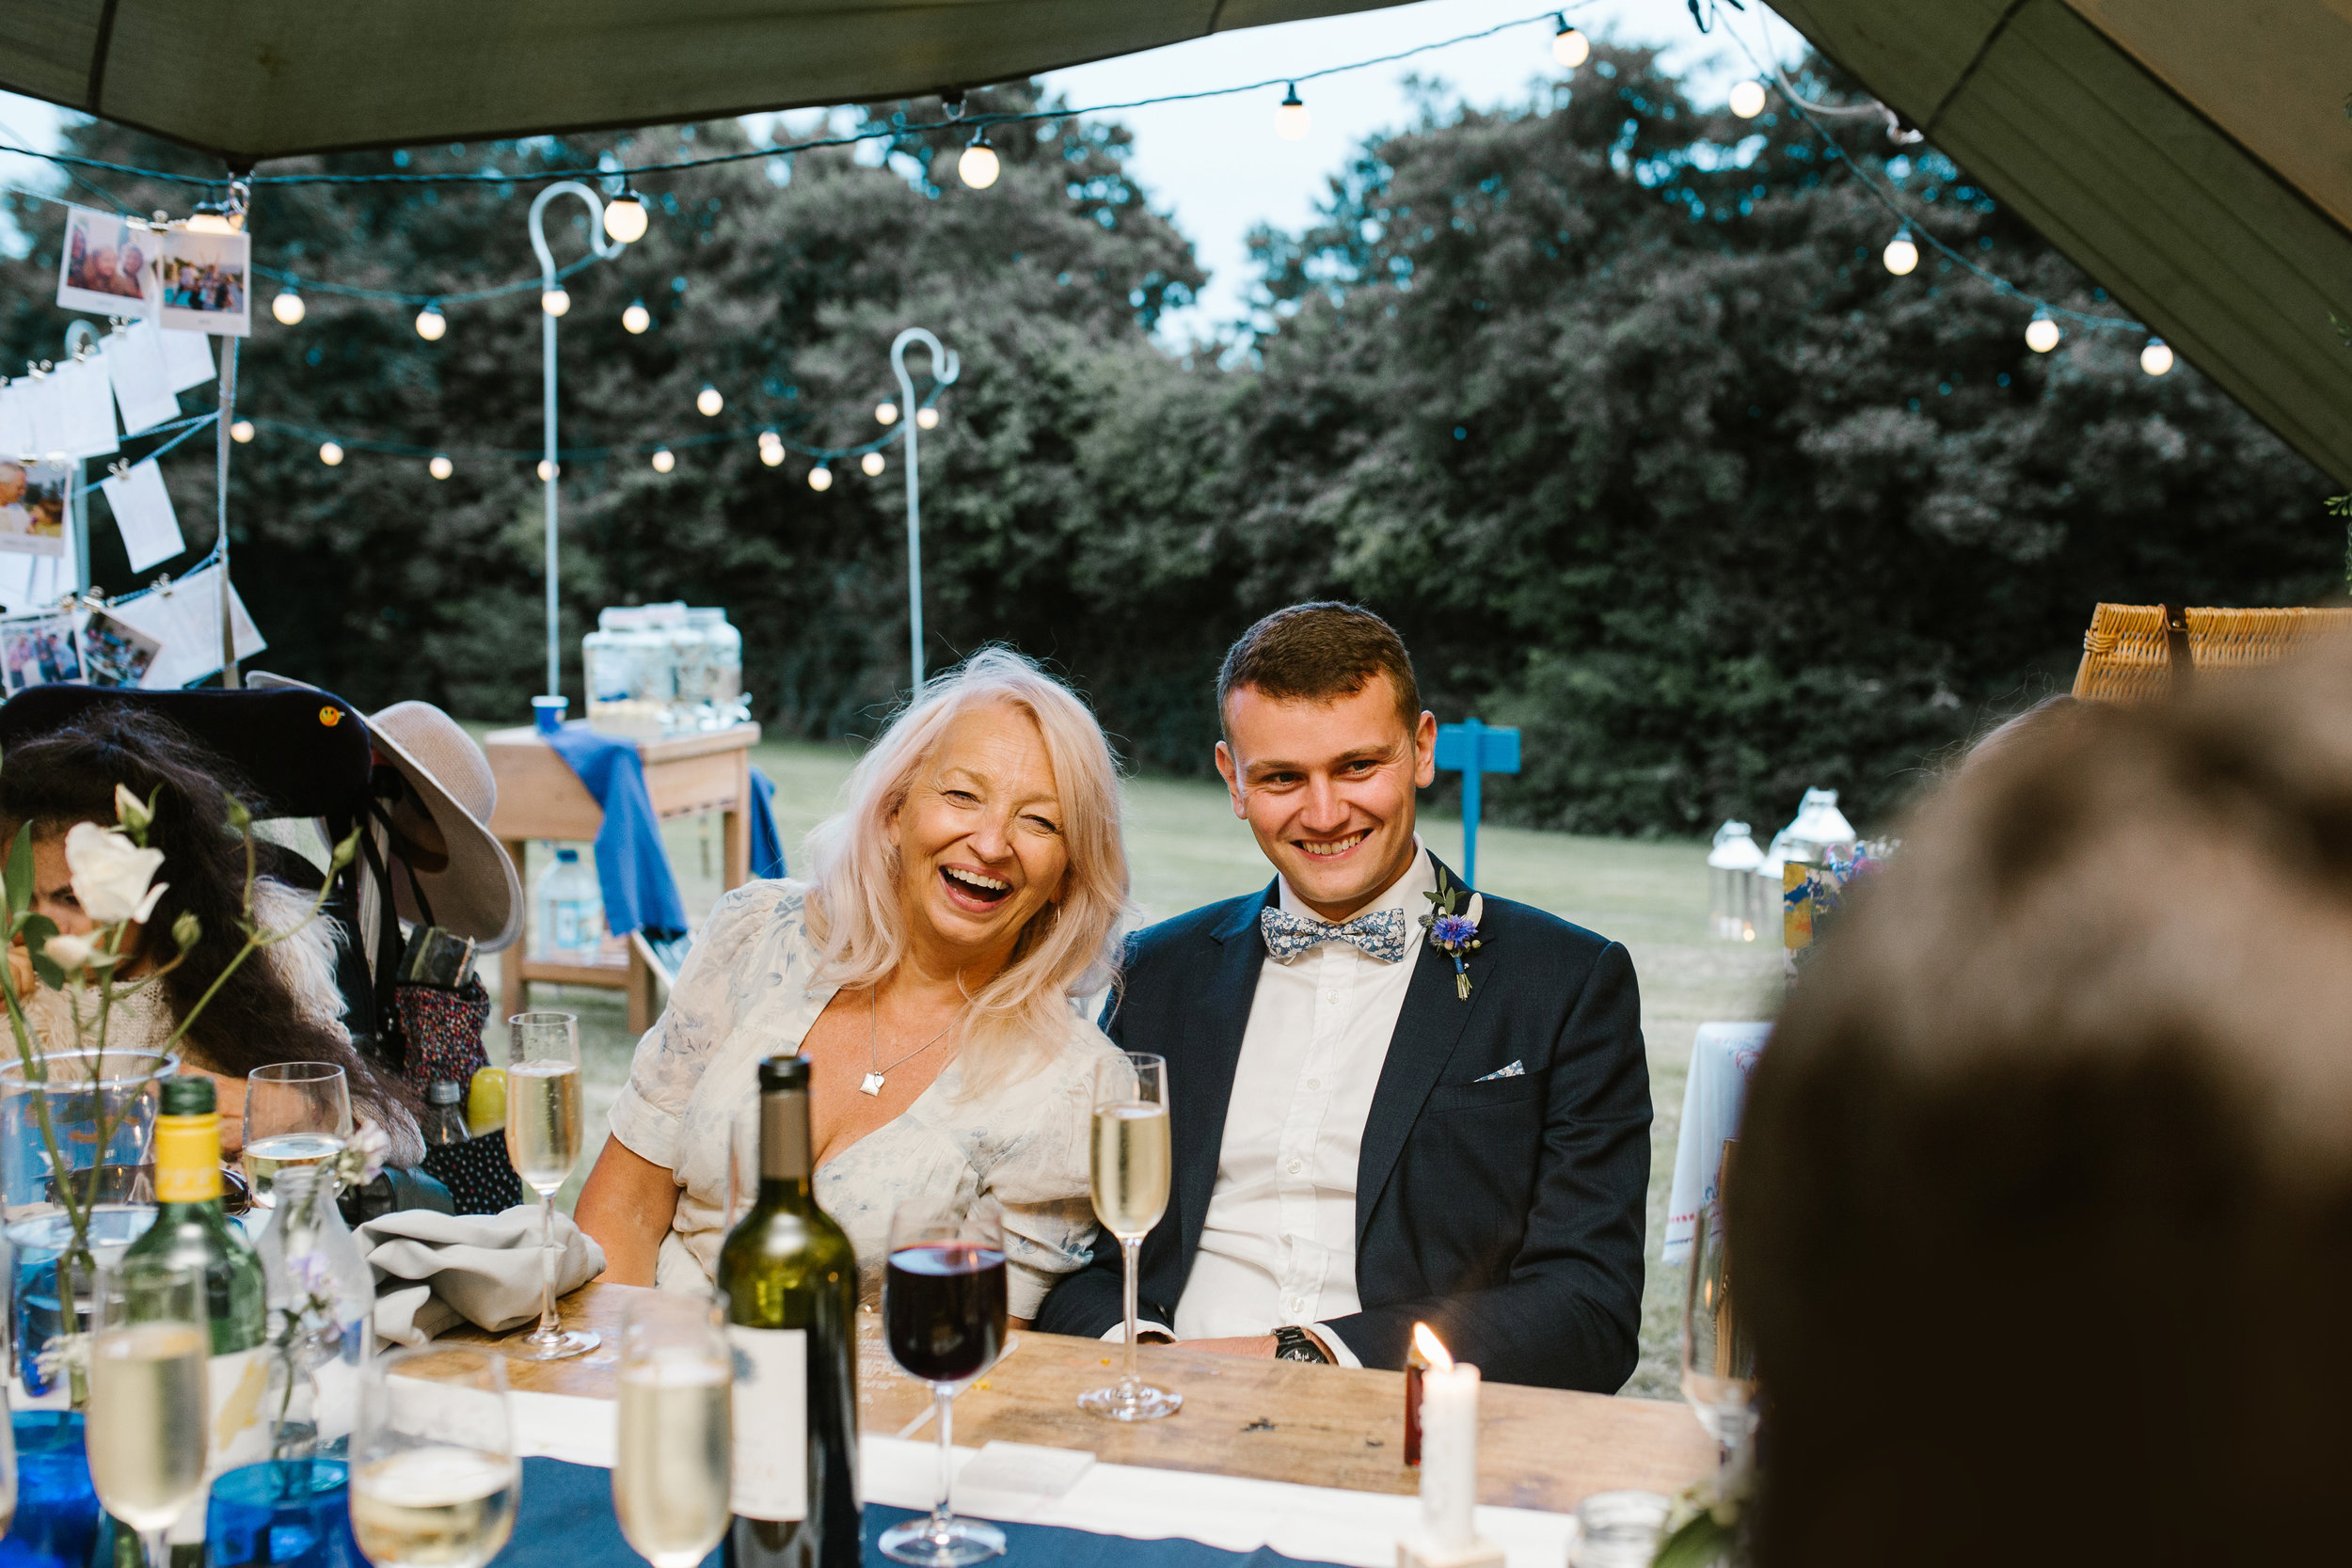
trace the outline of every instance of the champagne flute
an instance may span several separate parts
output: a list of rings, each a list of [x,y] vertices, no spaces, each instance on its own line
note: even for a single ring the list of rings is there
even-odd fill
[[[520,1487],[520,1468],[514,1453],[503,1362],[489,1351],[471,1347],[431,1344],[402,1351],[369,1364],[362,1372],[357,1420],[350,1441],[349,1509],[356,1544],[374,1568],[482,1568],[506,1544],[512,1533]]]
[[[1755,1349],[1743,1318],[1735,1311],[1722,1196],[1728,1182],[1736,1140],[1726,1140],[1715,1197],[1703,1208],[1694,1226],[1683,1324],[1681,1386],[1701,1425],[1717,1440],[1726,1459],[1756,1430]]]
[[[726,1534],[732,1513],[732,1354],[726,1336],[724,1304],[714,1292],[654,1293],[631,1304],[624,1318],[620,1339],[616,1456],[612,1481],[615,1512],[629,1545],[656,1568],[695,1568]]]
[[[552,1230],[553,1196],[568,1178],[580,1153],[582,1134],[580,1064],[576,1016],[559,1012],[531,1012],[511,1016],[506,1086],[505,1139],[510,1161],[518,1177],[540,1196],[543,1217],[542,1306],[539,1325],[532,1334],[509,1344],[508,1353],[525,1360],[547,1361],[579,1355],[600,1343],[595,1332],[563,1329],[555,1304],[554,1278],[557,1257]]]
[[[918,1199],[898,1206],[891,1222],[882,1313],[891,1357],[911,1376],[930,1385],[936,1403],[940,1468],[935,1506],[930,1516],[910,1520],[883,1531],[877,1544],[886,1558],[925,1568],[960,1568],[1005,1553],[1003,1531],[982,1521],[958,1518],[952,1513],[952,1402],[960,1388],[986,1370],[1002,1352],[1008,1326],[1007,1269],[1001,1218],[993,1204],[982,1203],[963,1216],[941,1215],[930,1200]]]
[[[1165,1213],[1168,1195],[1170,1154],[1167,1063],[1158,1055],[1127,1052],[1098,1063],[1094,1079],[1091,1172],[1092,1201],[1100,1223],[1121,1243],[1124,1269],[1124,1362],[1120,1383],[1081,1393],[1077,1402],[1082,1409],[1112,1420],[1137,1421],[1170,1417],[1182,1407],[1183,1395],[1141,1383],[1136,1371],[1137,1287],[1140,1243]]]
[[[167,1528],[204,1495],[209,1408],[206,1370],[210,1342],[202,1270],[140,1259],[101,1267],[96,1280],[87,1427],[89,1469],[98,1497],[108,1513],[138,1533],[148,1568],[168,1568]]]
[[[264,1066],[248,1072],[243,1114],[243,1148],[241,1161],[254,1207],[273,1209],[276,1173],[284,1166],[319,1164],[339,1155],[351,1137],[354,1126],[346,1073],[341,1066],[320,1062],[290,1062]]]

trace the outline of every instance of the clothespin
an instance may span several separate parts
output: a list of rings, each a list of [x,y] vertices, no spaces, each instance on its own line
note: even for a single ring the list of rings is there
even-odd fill
[[[126,476],[129,470],[130,465],[128,459],[119,459],[108,465],[108,473],[117,478],[121,478]]]
[[[172,578],[168,572],[159,574],[150,586],[151,591],[163,596],[169,596],[173,586]]]
[[[119,316],[110,316],[109,320],[110,327],[110,335],[120,335],[125,333],[130,324],[128,319]]]

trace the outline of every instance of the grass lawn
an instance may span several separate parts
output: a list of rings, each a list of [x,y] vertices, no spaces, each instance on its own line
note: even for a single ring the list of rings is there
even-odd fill
[[[1641,1365],[1626,1392],[1675,1399],[1681,1274],[1658,1262],[1686,1066],[1698,1022],[1767,1017],[1778,982],[1777,946],[1739,947],[1708,940],[1704,848],[1692,843],[1652,843],[1488,827],[1481,832],[1482,890],[1534,904],[1624,942],[1633,955],[1643,990],[1645,1029],[1656,1110],[1647,1227],[1649,1263],[1644,1306]],[[1261,886],[1271,875],[1244,824],[1233,818],[1222,787],[1196,782],[1141,778],[1129,785],[1127,834],[1136,899],[1152,920]],[[534,1005],[562,1006],[580,1014],[591,1142],[601,1147],[605,1112],[626,1078],[632,1043],[618,992],[535,985]],[[828,811],[855,753],[842,747],[765,743],[754,758],[776,781],[779,821],[788,851]],[[719,895],[717,820],[687,819],[665,824],[665,836],[690,911],[698,920]],[[1460,867],[1459,822],[1424,818],[1423,837],[1438,856]],[[544,863],[534,849],[532,875]]]

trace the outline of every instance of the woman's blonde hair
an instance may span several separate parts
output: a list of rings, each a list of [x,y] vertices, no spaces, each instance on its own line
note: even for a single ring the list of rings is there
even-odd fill
[[[899,899],[900,856],[888,829],[949,726],[971,708],[1004,703],[1025,713],[1038,727],[1056,782],[1068,863],[1059,895],[1028,921],[1003,970],[975,993],[961,1062],[967,1094],[1020,1078],[1049,1061],[1068,1034],[1075,999],[1102,990],[1115,978],[1117,932],[1129,909],[1118,769],[1098,722],[1077,696],[1025,657],[1003,647],[987,647],[925,685],[865,754],[843,787],[842,808],[810,833],[806,846],[813,872],[805,916],[823,978],[849,990],[874,986],[898,966],[908,948]]]

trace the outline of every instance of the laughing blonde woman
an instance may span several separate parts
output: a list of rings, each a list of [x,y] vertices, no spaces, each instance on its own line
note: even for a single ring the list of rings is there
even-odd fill
[[[604,1149],[576,1206],[579,1224],[604,1245],[612,1282],[701,1288],[710,1278],[726,1221],[731,1132],[750,1180],[757,1061],[795,1051],[811,1060],[816,1196],[854,1242],[864,1273],[881,1264],[893,1206],[927,1195],[951,1213],[991,1198],[1004,1211],[1012,1317],[1028,1320],[1055,1279],[1088,1261],[1094,1233],[1087,1150],[1093,1065],[1114,1048],[1076,1009],[1077,999],[1106,985],[1128,894],[1116,768],[1100,727],[1077,697],[1016,654],[992,648],[929,685],[866,753],[845,786],[845,808],[814,834],[812,879],[749,883],[720,901],[681,972],[667,1011],[641,1041]]]

